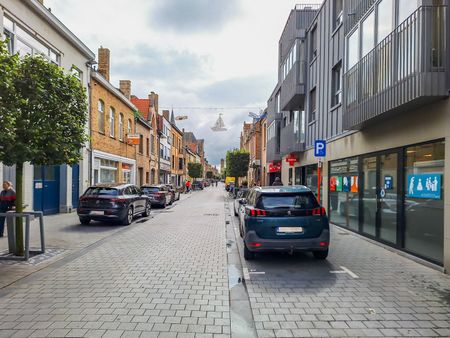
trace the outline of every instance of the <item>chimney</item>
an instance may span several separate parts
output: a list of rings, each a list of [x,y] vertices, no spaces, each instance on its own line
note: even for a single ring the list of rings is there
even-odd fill
[[[101,47],[98,50],[98,71],[109,83],[110,79],[110,53],[109,49]]]
[[[150,107],[154,107],[154,111],[157,113],[159,113],[159,111],[158,94],[152,91],[148,96],[148,97],[150,101]]]
[[[131,97],[131,81],[129,80],[120,80],[119,83],[119,88],[120,90],[129,101]]]
[[[170,111],[168,110],[163,110],[162,113],[164,117],[167,121],[170,121]]]

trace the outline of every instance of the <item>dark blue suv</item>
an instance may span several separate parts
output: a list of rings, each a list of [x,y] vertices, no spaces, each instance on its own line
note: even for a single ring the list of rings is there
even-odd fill
[[[246,198],[239,201],[246,207],[242,222],[240,222],[240,233],[244,240],[244,256],[246,260],[253,259],[256,252],[270,252],[278,251],[282,252],[311,251],[316,259],[327,259],[330,238],[329,223],[325,210],[319,203],[310,189],[303,186],[295,186],[283,187],[258,187],[251,189]]]

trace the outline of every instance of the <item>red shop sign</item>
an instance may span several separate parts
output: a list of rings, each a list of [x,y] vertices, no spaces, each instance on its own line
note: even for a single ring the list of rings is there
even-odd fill
[[[281,162],[277,162],[277,163],[270,162],[269,165],[269,173],[274,173],[281,172]]]
[[[294,154],[290,154],[286,157],[285,161],[288,162],[291,167],[294,166],[297,161],[297,159],[295,155]]]

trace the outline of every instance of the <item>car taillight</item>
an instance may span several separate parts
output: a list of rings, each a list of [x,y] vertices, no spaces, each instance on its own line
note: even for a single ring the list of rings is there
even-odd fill
[[[110,201],[114,203],[119,203],[127,201],[125,200],[127,199],[119,198],[112,198]]]
[[[267,214],[266,210],[257,209],[249,208],[247,210],[247,215],[253,217],[263,217],[267,216]]]
[[[317,207],[319,208],[314,208],[312,211],[312,215],[315,216],[324,216],[326,215],[326,211],[325,208],[321,207]]]

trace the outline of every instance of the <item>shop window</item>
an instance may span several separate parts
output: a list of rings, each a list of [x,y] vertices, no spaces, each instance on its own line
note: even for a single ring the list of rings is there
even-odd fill
[[[329,191],[329,214],[330,220],[334,223],[354,230],[358,230],[359,204],[359,198],[358,183],[359,179],[358,172],[358,158],[351,158],[332,162],[330,164]]]
[[[442,264],[443,260],[444,216],[444,183],[445,141],[434,143],[410,147],[406,148],[405,177],[405,249],[409,251]]]

